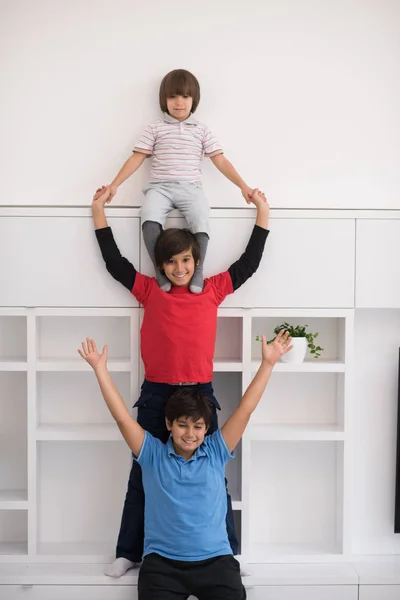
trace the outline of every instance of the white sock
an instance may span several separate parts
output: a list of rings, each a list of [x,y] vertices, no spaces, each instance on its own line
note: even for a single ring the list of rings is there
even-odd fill
[[[123,557],[119,557],[110,565],[108,565],[104,572],[108,577],[118,578],[125,574],[128,570],[134,567],[137,563],[131,561]]]

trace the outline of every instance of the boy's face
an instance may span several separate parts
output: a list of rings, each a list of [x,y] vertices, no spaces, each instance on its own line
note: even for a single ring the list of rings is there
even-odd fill
[[[193,99],[191,96],[174,95],[166,99],[167,107],[169,115],[178,120],[178,121],[182,121],[188,118],[192,109]]]
[[[193,276],[195,268],[195,264],[191,248],[178,254],[174,255],[167,261],[163,263],[163,269],[167,277],[174,286],[181,287],[188,286]]]
[[[203,443],[207,428],[203,418],[202,418],[195,422],[189,417],[182,416],[174,420],[172,424],[166,419],[166,424],[167,428],[172,434],[174,449],[177,454],[183,456],[186,460],[190,458],[198,447]]]

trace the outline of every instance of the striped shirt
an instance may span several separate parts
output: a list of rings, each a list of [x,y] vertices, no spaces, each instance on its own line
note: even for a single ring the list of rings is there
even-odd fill
[[[185,121],[179,121],[164,112],[163,117],[147,127],[133,150],[153,157],[150,181],[197,181],[202,177],[201,164],[203,156],[210,157],[223,153],[223,149],[213,135],[208,126],[194,119],[191,114]]]

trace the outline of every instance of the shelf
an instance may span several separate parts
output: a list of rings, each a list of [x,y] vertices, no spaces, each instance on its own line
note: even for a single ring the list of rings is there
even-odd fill
[[[341,373],[345,371],[346,366],[343,361],[335,360],[311,359],[313,360],[306,360],[302,363],[298,364],[294,364],[279,362],[275,364],[274,371],[277,372],[298,372],[335,373]],[[260,361],[252,360],[252,371],[256,372],[260,365]]]
[[[60,372],[65,371],[79,372],[92,370],[88,363],[80,358],[75,359],[58,359],[46,360],[42,359],[38,361],[36,367],[38,371],[56,371]],[[121,371],[126,372],[131,370],[131,363],[128,358],[121,360],[108,360],[108,370],[111,372]]]
[[[56,424],[52,425],[47,424],[43,425],[37,426],[36,435],[37,441],[123,441],[123,437],[118,428],[115,424],[97,424],[75,425],[71,424],[65,425]]]
[[[116,540],[108,542],[66,542],[60,543],[54,542],[45,542],[37,544],[37,554],[41,556],[55,557],[72,556],[77,560],[81,557],[92,557],[96,562],[101,561],[107,562],[113,560],[115,553],[115,546]]]
[[[0,556],[5,555],[9,555],[13,556],[17,555],[20,556],[28,554],[27,542],[0,542]]]
[[[6,363],[10,362],[15,363],[22,361],[26,361],[27,343],[27,322],[25,316],[6,315],[0,315],[0,364],[4,362]]]
[[[294,441],[298,440],[307,441],[343,441],[345,437],[344,431],[335,426],[319,425],[301,425],[303,424],[289,425],[256,424],[248,426],[247,432],[248,437],[253,441],[282,441],[289,440]]]
[[[22,510],[28,508],[27,495],[27,490],[0,490],[0,510]]]
[[[251,556],[259,562],[263,561],[280,562],[304,562],[337,560],[341,556],[340,545],[333,541],[319,544],[318,543],[280,544],[269,544],[255,543],[251,545]]]
[[[1,359],[0,362],[0,371],[27,371],[27,362],[22,359]]]
[[[213,362],[213,368],[214,372],[243,372],[243,363],[240,361],[233,361],[229,359],[219,359]]]

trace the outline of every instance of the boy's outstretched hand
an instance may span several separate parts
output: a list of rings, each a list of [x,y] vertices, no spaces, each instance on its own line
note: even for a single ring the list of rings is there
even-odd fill
[[[282,355],[290,351],[294,347],[290,343],[292,339],[287,332],[282,329],[271,344],[267,344],[265,336],[262,336],[262,360],[272,366],[280,359]]]
[[[101,186],[103,187],[97,189],[95,195],[94,193],[93,199],[92,206],[99,205],[103,205],[103,207],[105,203],[109,203],[112,197],[111,194],[110,186]]]
[[[106,190],[108,191],[108,195],[107,198],[103,201],[103,205],[105,203],[110,203],[113,197],[116,195],[117,191],[117,186],[112,184],[107,186],[102,186],[96,190],[96,192],[93,197],[93,201],[95,201],[103,199],[103,196]]]
[[[86,342],[81,342],[82,349],[78,349],[78,352],[82,358],[86,360],[91,367],[95,370],[101,367],[106,367],[107,361],[107,357],[108,349],[107,345],[104,346],[101,354],[98,352],[95,341],[90,338],[86,338]]]
[[[268,206],[269,206],[265,195],[263,192],[256,188],[253,192],[252,197],[251,195],[250,202],[252,203],[257,207],[264,204]]]

